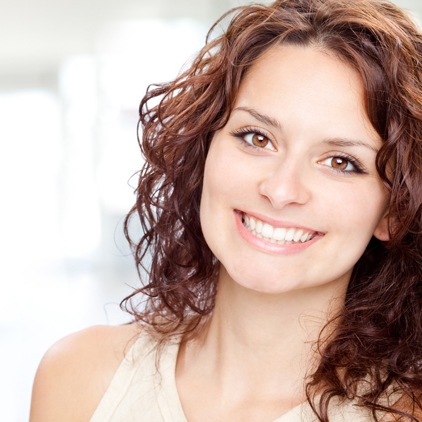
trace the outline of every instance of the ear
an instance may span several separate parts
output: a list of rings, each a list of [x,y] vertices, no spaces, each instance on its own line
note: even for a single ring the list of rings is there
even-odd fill
[[[387,210],[383,216],[382,216],[375,229],[373,234],[374,236],[375,237],[381,241],[386,241],[390,240],[390,232],[389,228],[391,223],[390,216],[388,211]]]

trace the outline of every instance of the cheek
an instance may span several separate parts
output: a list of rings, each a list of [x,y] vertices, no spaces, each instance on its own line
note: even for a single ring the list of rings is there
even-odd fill
[[[335,199],[332,200],[331,216],[336,217],[332,220],[335,225],[341,224],[344,230],[348,231],[351,238],[361,239],[361,243],[368,243],[373,234],[376,227],[384,215],[387,202],[387,196],[381,187],[376,186],[363,186],[356,185],[355,189],[346,189],[338,190]]]
[[[245,195],[245,192],[250,191],[253,174],[242,158],[228,140],[219,139],[215,139],[211,145],[205,165],[204,175],[203,196],[202,201],[210,202],[212,206],[218,207],[221,203],[231,199],[240,198]],[[218,197],[219,203],[215,203]]]
[[[205,165],[203,186],[200,207],[200,222],[205,239],[208,245],[218,258],[218,249],[230,239],[234,225],[234,220],[233,209],[244,201],[240,200],[244,195],[245,190],[250,191],[245,182],[241,167],[234,151],[227,147],[227,143],[221,142],[214,140],[209,151]]]
[[[227,190],[228,190],[231,178],[229,173],[225,165],[223,165],[223,160],[214,159],[214,155],[209,155],[206,162],[204,174],[204,178],[201,205],[201,213],[203,208],[209,208],[207,207],[217,206],[225,195]]]
[[[224,201],[224,199],[227,195],[228,183],[225,183],[226,180],[230,180],[230,178],[226,171],[226,167],[216,154],[215,147],[214,149],[212,144],[205,164],[203,186],[200,207],[200,216],[202,228],[205,236],[213,231],[209,229],[214,225],[217,227],[216,223],[219,219],[219,209]]]

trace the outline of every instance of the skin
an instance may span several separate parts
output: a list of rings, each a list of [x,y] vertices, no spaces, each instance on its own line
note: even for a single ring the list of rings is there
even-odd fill
[[[312,347],[326,321],[341,308],[352,269],[373,235],[384,241],[388,238],[386,206],[388,196],[375,170],[375,156],[381,142],[364,112],[362,83],[355,71],[328,53],[314,47],[279,46],[265,54],[254,64],[242,83],[234,109],[226,126],[214,135],[206,162],[201,210],[201,223],[206,240],[221,264],[215,310],[212,317],[195,340],[181,345],[176,366],[176,383],[183,408],[188,421],[270,421],[305,400],[303,380],[317,363]],[[31,421],[87,421],[94,411],[132,340],[138,334],[136,326],[96,327],[62,340],[47,353],[39,368],[34,385]],[[244,211],[278,227],[304,227],[314,238],[307,244],[278,246],[248,234],[240,219]],[[359,162],[365,173],[352,172],[349,158]],[[252,129],[264,135],[260,140],[253,136]],[[247,146],[253,139],[258,141],[259,147]],[[239,131],[246,128],[250,133],[239,136]],[[354,145],[345,145],[344,139],[353,140]]]
[[[89,420],[111,381],[114,374],[131,344],[139,333],[139,329],[135,324],[115,327],[107,326],[95,326],[73,334],[62,339],[52,346],[41,361],[34,381],[31,405],[30,422],[85,422]]]

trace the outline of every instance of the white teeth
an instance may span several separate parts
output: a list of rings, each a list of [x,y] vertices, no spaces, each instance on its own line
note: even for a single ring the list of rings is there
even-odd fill
[[[255,227],[256,232],[260,234],[262,233],[263,223],[259,220],[257,220],[256,223],[256,229]]]
[[[274,231],[273,227],[268,224],[264,223],[262,229],[262,236],[268,238],[272,238],[273,236],[273,231]]]
[[[286,241],[292,241],[295,234],[295,229],[293,228],[289,228],[287,232],[285,238]]]
[[[273,232],[273,238],[276,240],[280,241],[285,239],[286,229],[284,228],[276,228]]]
[[[310,239],[311,235],[310,234],[305,232],[301,237],[300,240],[302,243],[307,241],[308,239],[309,241],[308,236]]]
[[[249,225],[251,230],[255,230],[256,226],[256,222],[254,218],[251,217],[249,220]]]
[[[261,221],[250,216],[243,215],[243,225],[258,238],[263,238],[268,241],[279,244],[292,243],[303,243],[309,241],[313,237],[313,233],[307,232],[302,229],[288,228],[275,228],[269,224]]]
[[[296,242],[298,242],[303,234],[303,230],[299,230],[295,232],[293,239]]]

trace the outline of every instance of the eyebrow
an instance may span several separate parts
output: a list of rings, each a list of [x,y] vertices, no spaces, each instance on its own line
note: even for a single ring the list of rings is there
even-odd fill
[[[248,113],[254,117],[256,119],[265,124],[281,129],[281,124],[275,119],[269,116],[262,114],[255,110],[247,107],[245,107],[239,106],[241,107],[237,107],[232,111],[238,111],[236,110],[244,111]]]
[[[375,152],[377,154],[379,150],[375,147],[366,142],[358,140],[345,138],[329,138],[323,140],[323,143],[333,146],[340,147],[364,147],[369,149]]]
[[[328,138],[323,140],[323,143],[331,146],[340,147],[364,147],[378,153],[378,149],[366,142],[359,140],[346,138],[340,137],[342,138]],[[243,111],[249,113],[253,117],[264,124],[272,126],[276,128],[281,129],[282,127],[279,121],[267,115],[263,114],[259,112],[254,109],[247,107],[239,106],[232,111]]]

